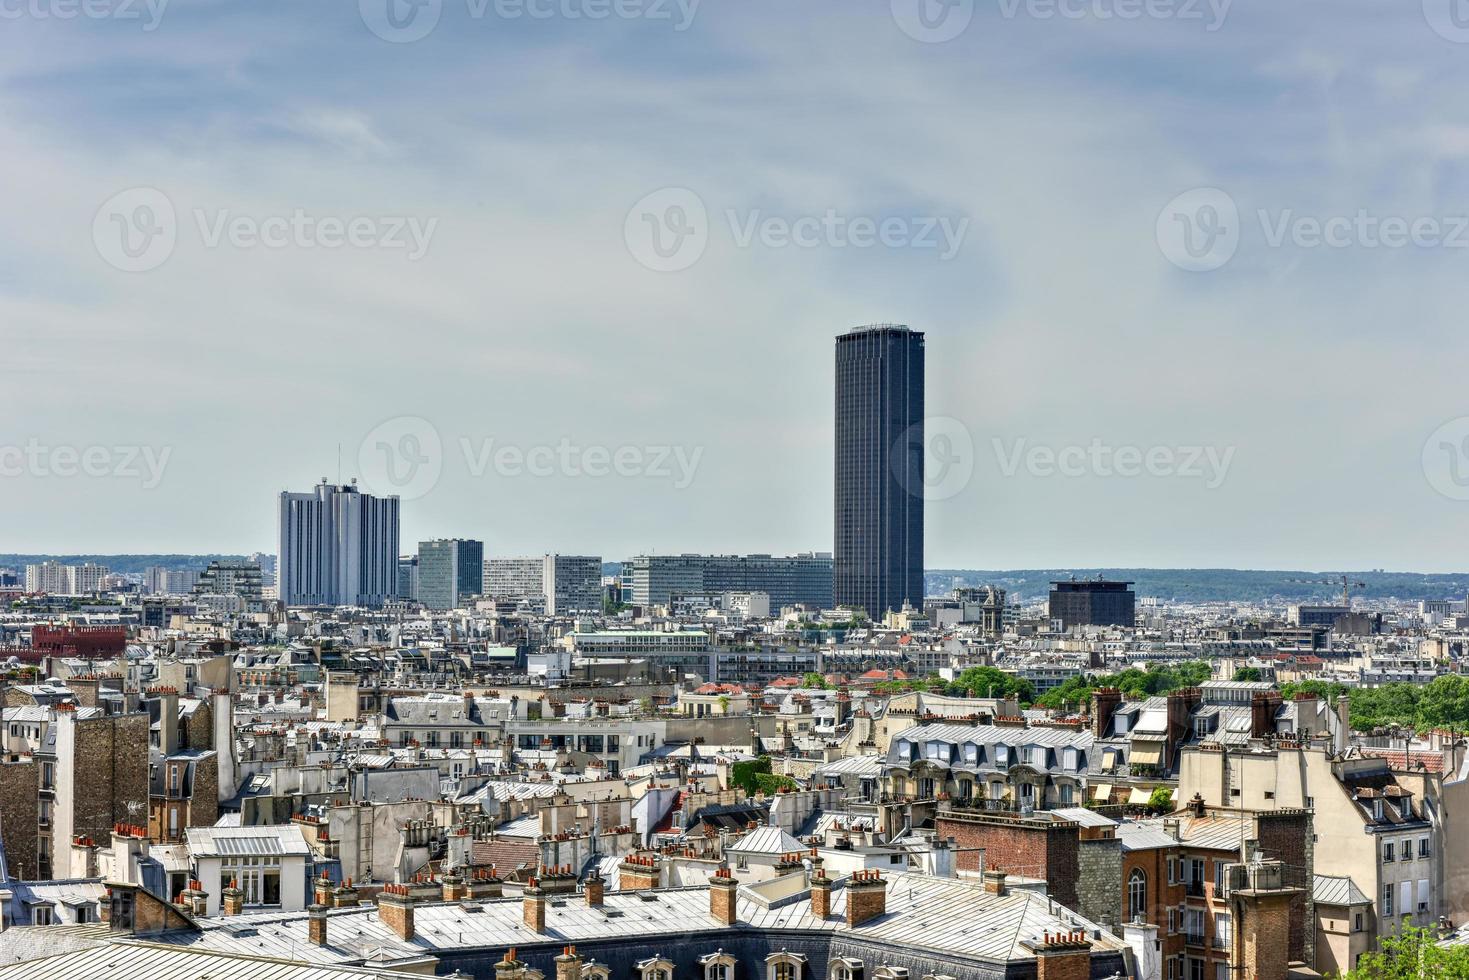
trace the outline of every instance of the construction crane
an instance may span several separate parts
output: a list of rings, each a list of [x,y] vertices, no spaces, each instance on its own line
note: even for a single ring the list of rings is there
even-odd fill
[[[1351,580],[1346,574],[1342,574],[1339,579],[1290,579],[1285,581],[1295,584],[1313,584],[1340,585],[1342,590],[1342,606],[1351,609],[1351,590],[1356,589],[1367,589],[1365,582]]]

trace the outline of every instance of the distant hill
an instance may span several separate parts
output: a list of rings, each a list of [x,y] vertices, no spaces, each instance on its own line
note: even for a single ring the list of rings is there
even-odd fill
[[[1377,571],[1326,572],[1201,569],[1100,568],[1096,569],[984,570],[942,569],[926,571],[926,590],[929,595],[943,595],[957,586],[998,585],[1022,601],[1034,601],[1046,596],[1051,580],[1101,577],[1133,581],[1136,595],[1174,601],[1232,601],[1339,602],[1342,590],[1340,580],[1344,573],[1353,584],[1352,595],[1370,600],[1395,599],[1414,602],[1425,599],[1463,598],[1469,588],[1469,572],[1436,574]],[[1354,587],[1360,581],[1366,588]]]

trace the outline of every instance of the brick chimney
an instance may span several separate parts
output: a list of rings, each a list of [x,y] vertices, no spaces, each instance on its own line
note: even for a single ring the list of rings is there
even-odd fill
[[[823,869],[817,868],[810,882],[811,908],[813,916],[823,919],[829,917],[831,910],[832,881],[826,877]]]
[[[525,925],[536,933],[543,933],[547,930],[545,924],[546,914],[546,893],[542,887],[539,879],[531,878],[524,889],[523,894],[523,920]]]
[[[1027,943],[1036,957],[1036,980],[1091,980],[1091,945],[1083,931],[1065,933],[1046,933],[1042,939]]]
[[[360,898],[358,892],[353,886],[351,878],[347,878],[342,885],[333,890],[331,897],[332,907],[341,908],[358,907]]]
[[[1262,738],[1275,733],[1275,715],[1282,703],[1282,697],[1278,691],[1256,692],[1252,697],[1251,706],[1251,737]]]
[[[503,880],[497,875],[495,866],[491,865],[488,869],[475,869],[468,883],[469,896],[473,899],[496,898],[503,896]]]
[[[445,902],[451,902],[460,901],[469,897],[469,890],[464,878],[453,871],[448,871],[441,876],[442,895]]]
[[[230,885],[221,891],[221,906],[222,914],[226,916],[236,916],[242,914],[244,893],[239,887],[237,880],[232,879]]]
[[[631,854],[619,864],[620,891],[632,891],[652,889],[658,886],[660,878],[658,859],[656,855],[647,855]]]
[[[983,889],[985,893],[996,896],[1005,896],[1007,892],[1007,874],[1002,871],[985,871],[983,875]]]
[[[411,896],[408,886],[401,884],[387,884],[377,898],[377,907],[380,920],[402,940],[406,942],[412,940],[416,934],[414,919],[415,900]]]
[[[582,959],[577,955],[575,946],[569,945],[563,948],[563,953],[555,958],[555,980],[580,980]]]
[[[849,927],[856,927],[885,914],[887,882],[877,870],[856,871],[848,880],[846,887],[847,893],[847,923]]]
[[[737,896],[738,882],[727,867],[719,867],[709,882],[710,916],[723,925],[733,925],[737,920]]]
[[[526,965],[516,958],[517,950],[513,946],[507,950],[503,959],[495,967],[495,980],[524,980],[526,973]]]
[[[313,883],[313,898],[316,905],[325,906],[330,905],[332,901],[333,884],[324,871]]]
[[[1092,700],[1092,731],[1094,736],[1098,738],[1105,737],[1106,730],[1113,716],[1122,703],[1123,697],[1121,691],[1115,688],[1098,688],[1093,691]]]
[[[584,894],[587,907],[599,907],[604,904],[605,882],[598,871],[594,870],[584,881]]]
[[[311,944],[320,947],[328,946],[327,935],[327,907],[321,904],[314,904],[308,908],[308,938]]]
[[[204,891],[200,882],[192,879],[180,895],[180,907],[189,914],[195,917],[204,917],[207,913],[208,894]]]

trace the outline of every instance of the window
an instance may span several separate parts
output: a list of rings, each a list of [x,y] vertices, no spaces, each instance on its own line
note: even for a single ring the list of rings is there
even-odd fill
[[[1232,936],[1232,924],[1230,915],[1226,913],[1215,913],[1214,920],[1214,948],[1229,949]]]
[[[1413,856],[1413,843],[1411,839],[1404,839],[1401,843],[1399,854],[1400,853],[1404,862],[1411,861]]]
[[[54,924],[54,917],[52,905],[47,904],[42,904],[34,907],[32,911],[32,924],[40,926]]]
[[[1177,931],[1177,909],[1170,907],[1167,911],[1167,932],[1174,935]]]
[[[1215,860],[1214,865],[1214,884],[1217,893],[1222,893],[1225,886],[1225,875],[1226,863],[1222,860]]]
[[[1425,914],[1429,912],[1430,902],[1429,880],[1425,879],[1420,879],[1417,883],[1417,905],[1416,910],[1418,914]]]
[[[1363,915],[1361,912],[1356,912],[1354,918],[1352,932],[1359,932],[1363,931]]]
[[[1141,869],[1134,869],[1129,876],[1128,883],[1128,895],[1129,917],[1131,921],[1141,921],[1146,918],[1147,906],[1147,885],[1146,876]]]
[[[782,950],[767,957],[767,980],[802,980],[803,967],[807,958],[803,954],[793,953],[786,950]]]
[[[1394,856],[1394,843],[1391,841],[1384,841],[1382,847],[1382,863],[1393,863],[1395,859]]]
[[[1059,796],[1062,807],[1071,807],[1074,801],[1074,790],[1072,786],[1068,784],[1062,784],[1059,788]]]
[[[672,980],[674,965],[671,961],[661,956],[656,956],[636,963],[636,965],[642,980]]]
[[[862,961],[845,957],[841,957],[832,959],[829,974],[829,980],[861,980],[863,973],[863,966]]]
[[[1383,887],[1382,913],[1384,918],[1391,917],[1394,913],[1393,903],[1394,893],[1393,885],[1389,883]]]

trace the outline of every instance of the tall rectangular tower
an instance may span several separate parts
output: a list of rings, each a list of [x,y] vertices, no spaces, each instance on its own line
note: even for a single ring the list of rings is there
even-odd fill
[[[924,465],[924,334],[900,325],[878,324],[858,328],[836,338],[834,554],[834,597],[837,604],[862,607],[874,620],[906,603],[921,609],[923,599]]]
[[[399,497],[377,497],[360,492],[356,485],[331,485],[324,481],[308,493],[282,492],[279,496],[278,586],[280,600],[286,605],[352,605],[378,607],[396,594],[399,535]]]

